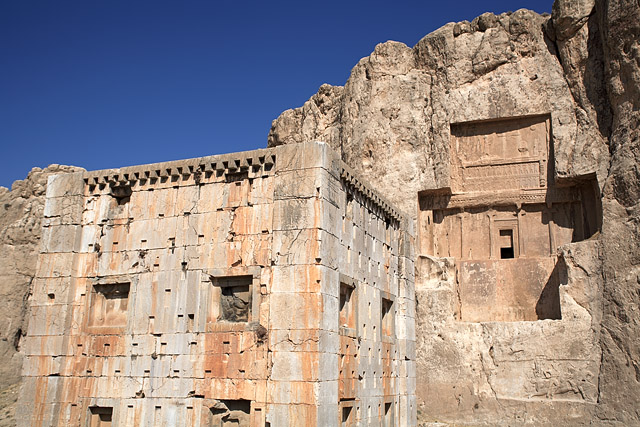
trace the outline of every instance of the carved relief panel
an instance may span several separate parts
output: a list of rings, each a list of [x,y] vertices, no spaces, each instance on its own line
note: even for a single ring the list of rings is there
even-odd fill
[[[450,257],[455,259],[458,293],[460,305],[457,317],[464,321],[502,321],[552,319],[560,318],[558,288],[558,276],[555,271],[557,248],[564,244],[581,240],[594,233],[599,225],[596,211],[593,182],[587,180],[575,186],[555,187],[553,179],[550,116],[542,115],[478,122],[451,124],[451,184],[449,188],[432,189],[419,193],[419,246],[421,254],[438,257]]]
[[[543,188],[547,186],[550,133],[550,121],[548,116],[533,116],[498,121],[451,124],[451,175],[453,193],[476,191]]]

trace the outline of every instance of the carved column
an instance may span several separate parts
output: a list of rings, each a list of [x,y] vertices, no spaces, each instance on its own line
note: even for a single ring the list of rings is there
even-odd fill
[[[526,256],[524,238],[525,231],[524,230],[524,222],[522,218],[525,214],[525,212],[519,203],[516,207],[517,224],[519,255],[520,258]]]
[[[551,203],[547,203],[547,214],[549,219],[548,223],[550,244],[550,256],[554,256],[556,249],[555,224],[553,217],[554,210]]]
[[[490,250],[489,259],[493,260],[494,259],[496,258],[495,249],[496,244],[495,229],[495,223],[494,225],[495,217],[495,213],[491,210],[489,214],[488,214],[490,226],[489,228],[490,246]]]

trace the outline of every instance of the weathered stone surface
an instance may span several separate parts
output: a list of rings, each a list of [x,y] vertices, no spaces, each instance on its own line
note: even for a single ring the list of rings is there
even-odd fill
[[[412,49],[396,41],[378,45],[372,55],[361,60],[354,68],[344,88],[324,87],[300,109],[286,111],[273,124],[269,137],[269,146],[307,139],[323,140],[342,153],[343,160],[387,191],[392,201],[409,214],[417,212],[413,195],[425,189],[449,187],[449,141],[452,124],[475,121],[544,114],[550,114],[555,151],[555,173],[558,178],[573,178],[603,171],[608,165],[608,152],[599,127],[594,106],[587,111],[574,98],[553,42],[543,31],[543,26],[550,27],[550,19],[525,9],[509,14],[485,14],[470,23],[448,24],[425,37]],[[593,91],[590,87],[583,97],[587,101]],[[320,99],[323,108],[316,108]]]
[[[473,20],[447,24],[411,48],[396,42],[383,43],[355,66],[345,87],[324,85],[303,107],[286,111],[273,124],[267,144],[281,147],[273,169],[283,180],[247,179],[233,170],[228,181],[200,183],[203,175],[219,173],[212,164],[199,175],[185,173],[197,160],[149,170],[162,183],[151,193],[116,186],[104,197],[84,198],[84,183],[64,175],[49,182],[37,295],[33,296],[30,333],[21,345],[30,356],[24,365],[23,399],[41,402],[39,419],[56,420],[64,404],[66,421],[85,419],[88,399],[75,406],[41,390],[69,390],[61,376],[78,374],[73,344],[65,336],[82,336],[80,307],[66,304],[94,285],[85,279],[108,272],[115,277],[96,298],[87,328],[131,328],[132,337],[120,341],[96,337],[80,343],[108,364],[81,359],[94,406],[120,408],[126,424],[138,422],[135,413],[153,413],[159,398],[171,408],[186,405],[186,419],[239,420],[246,416],[245,396],[265,395],[270,404],[259,420],[291,421],[291,403],[297,420],[325,425],[337,422],[336,413],[353,422],[356,411],[350,400],[358,391],[376,389],[389,396],[391,383],[405,391],[394,400],[396,422],[410,425],[416,407],[420,423],[575,425],[632,425],[640,422],[640,346],[638,342],[640,302],[640,4],[633,0],[556,0],[551,17],[524,10],[498,16],[487,13]],[[35,267],[44,184],[36,171],[10,191],[0,188],[0,201],[11,200],[1,220],[3,293],[7,289],[6,331],[0,349],[6,356],[1,378],[13,384],[20,359],[12,340],[24,330],[25,294]],[[401,237],[397,249],[378,244],[388,240],[384,225],[374,220],[357,197],[350,202],[342,185],[352,174],[319,143],[301,151],[290,143],[325,140],[342,158],[416,222],[419,242]],[[265,327],[228,333],[225,350],[248,353],[231,363],[197,362],[182,356],[190,328],[209,329],[233,305],[231,317],[242,320],[253,313]],[[266,265],[252,292],[228,289],[212,300],[218,310],[198,315],[198,290],[226,269],[210,268],[204,281],[197,271],[201,265],[239,269]],[[130,326],[121,323],[123,305],[100,302],[122,298],[124,275],[135,275],[140,294],[156,295],[158,280],[182,300],[165,306],[183,319],[176,324],[160,310],[168,301],[158,296],[143,302]],[[508,222],[512,231],[490,242],[484,216]],[[388,415],[379,395],[363,397],[360,405],[378,405],[375,420],[359,415],[365,425]],[[395,306],[397,341],[393,350],[385,335],[393,325],[383,320],[388,306]],[[542,122],[548,135],[549,150],[544,154],[526,132],[538,133]],[[349,302],[382,322],[374,326],[350,315]],[[264,341],[272,348],[269,363],[248,348]],[[436,225],[422,211],[446,211],[450,218]],[[221,357],[219,339],[195,341]],[[497,149],[495,138],[519,142],[515,151]],[[349,282],[359,281],[365,297],[349,298]],[[520,282],[523,289],[504,287],[518,275],[537,276]],[[369,287],[374,271],[401,272],[393,281],[383,274]],[[269,390],[258,383],[267,368],[274,376]],[[110,356],[131,352],[138,361],[127,364]],[[506,247],[522,260],[494,259]],[[237,391],[241,371],[256,382]],[[455,144],[476,144],[484,148],[464,153]],[[127,397],[119,401],[108,398],[115,384],[117,388]],[[320,317],[319,309],[336,313],[337,323]],[[182,373],[168,382],[155,371]],[[225,170],[237,160],[231,155],[221,159]],[[158,345],[152,334],[162,334],[168,338]],[[2,400],[16,391],[15,385],[5,389]],[[382,303],[371,308],[365,303],[373,298]],[[319,323],[319,330],[308,330],[309,321]],[[194,182],[175,187],[183,178]],[[377,380],[395,375],[396,382]],[[126,239],[129,233],[146,239]]]
[[[596,2],[596,17],[600,26],[604,56],[606,85],[613,118],[609,143],[611,154],[611,165],[604,189],[603,200],[604,219],[602,232],[604,287],[604,315],[602,323],[602,360],[599,417],[627,424],[639,423],[640,417],[639,406],[640,396],[640,343],[637,338],[640,333],[639,315],[640,311],[640,215],[640,6],[637,1],[618,1]]]
[[[380,196],[365,186],[326,144],[311,142],[264,150],[157,164],[51,177],[47,190],[44,227],[25,343],[19,425],[84,425],[110,421],[117,425],[338,425],[344,410],[353,410],[350,420],[356,424],[416,425],[414,342],[413,253],[405,248],[414,244],[406,220]],[[347,283],[352,297],[344,300],[343,284]],[[351,322],[341,322],[348,310]]]
[[[590,15],[594,12],[595,0],[557,0],[553,2],[552,13],[552,19],[555,32],[556,40],[563,40],[573,37],[587,22]]]
[[[0,276],[1,280],[0,291],[0,426],[13,425],[13,403],[17,398],[17,389],[15,385],[20,381],[20,371],[22,363],[22,355],[20,349],[26,328],[27,301],[36,269],[43,217],[47,180],[50,175],[83,170],[78,168],[68,166],[52,165],[44,169],[34,168],[24,180],[14,182],[11,190],[0,186]]]
[[[440,248],[432,231],[426,234],[418,223],[418,235],[428,237],[437,257],[419,242],[416,275],[417,321],[417,360],[419,423],[442,422],[477,424],[531,423],[539,425],[606,423],[633,424],[640,422],[639,348],[638,344],[639,286],[640,114],[640,4],[630,1],[556,0],[551,17],[523,10],[501,15],[485,14],[470,22],[451,23],[426,36],[412,49],[394,41],[378,45],[370,56],[358,62],[344,88],[324,86],[303,108],[285,111],[273,124],[268,141],[270,146],[307,139],[323,139],[341,152],[342,158],[413,218],[418,219],[417,195],[426,195],[453,210],[462,209],[457,222],[442,231]],[[460,126],[494,126],[495,136],[503,132],[506,140],[519,137],[498,130],[498,119],[524,120],[547,115],[550,119],[549,184],[559,196],[571,185],[580,192],[584,211],[595,215],[581,223],[590,228],[580,237],[560,232],[560,240],[530,242],[559,254],[554,272],[560,284],[555,298],[559,298],[561,319],[529,322],[459,322],[466,301],[460,293],[460,259],[474,259],[470,248],[491,248],[476,232],[484,220],[469,221],[475,214],[507,197],[520,210],[517,193],[506,191],[515,183],[531,189],[532,169],[524,163],[517,170],[507,164],[498,166],[485,146],[467,159],[455,151]],[[467,243],[456,244],[455,224],[467,224]],[[547,206],[559,201],[557,197],[544,190]],[[461,158],[462,174],[452,166]],[[519,227],[533,220],[530,211]],[[511,175],[514,181],[500,180],[502,174]],[[486,269],[505,276],[497,266]],[[322,98],[323,109],[313,107]]]

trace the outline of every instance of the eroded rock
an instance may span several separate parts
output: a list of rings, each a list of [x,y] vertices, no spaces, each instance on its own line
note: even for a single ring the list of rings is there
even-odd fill
[[[350,164],[418,222],[418,235],[426,238],[428,251],[420,238],[416,270],[417,324],[418,421],[480,424],[533,423],[537,425],[607,423],[629,424],[639,422],[638,358],[639,274],[640,157],[640,108],[640,4],[629,1],[556,0],[551,17],[524,10],[502,15],[484,14],[471,22],[450,23],[423,38],[412,49],[392,41],[378,46],[372,55],[359,61],[343,89],[336,88],[330,104],[333,108],[306,122],[332,120],[332,134],[306,127],[304,137],[328,141]],[[482,286],[506,276],[505,270],[492,264],[503,261],[476,261],[484,252],[509,249],[508,242],[496,248],[484,243],[483,209],[508,196],[509,176],[523,194],[531,193],[524,166],[510,166],[525,159],[526,143],[518,154],[493,160],[483,144],[495,137],[517,138],[499,130],[502,122],[522,123],[535,117],[549,117],[549,181],[539,181],[548,207],[553,207],[551,192],[580,191],[584,210],[600,219],[578,215],[592,227],[578,238],[576,232],[550,244],[550,257],[557,260],[552,274],[558,284],[555,291],[535,294],[542,301],[557,297],[561,312],[544,320],[518,321],[519,310],[503,313],[480,309],[465,323],[465,304],[481,301],[485,306],[498,296],[512,305],[528,304],[520,290],[509,297],[498,286],[493,294]],[[465,159],[457,152],[459,128],[478,124],[489,128],[478,141],[478,152]],[[277,118],[268,137],[271,146],[302,135],[301,128]],[[464,257],[481,279],[474,298],[464,297]],[[526,243],[521,231],[509,233],[505,224],[505,236],[496,234],[497,241],[524,242],[530,250],[543,241]],[[425,196],[430,210],[454,206],[452,214],[419,218]],[[531,199],[519,201],[516,190],[512,210],[524,209]],[[537,215],[530,210],[518,223],[520,228]],[[558,226],[558,212],[541,215]],[[488,209],[490,218],[505,215]],[[476,177],[462,187],[465,177]],[[483,199],[472,208],[474,199]]]
[[[417,325],[402,331],[406,340],[416,337],[418,420],[423,423],[574,425],[591,424],[631,425],[639,422],[640,382],[640,323],[640,204],[640,4],[631,0],[556,0],[551,17],[524,10],[502,15],[484,14],[470,22],[450,23],[423,38],[412,49],[397,41],[380,44],[370,56],[359,61],[344,87],[325,85],[301,107],[286,111],[274,122],[267,141],[272,146],[322,139],[339,152],[340,156],[418,224],[419,245],[406,244],[407,253],[417,252],[415,286]],[[51,170],[33,171],[27,180],[16,182],[11,191],[0,187],[2,262],[5,334],[0,344],[3,386],[17,382],[20,338],[24,329],[25,296],[33,274],[40,233],[45,174],[68,169],[52,165]],[[452,144],[463,144],[460,129],[487,127],[476,140],[519,138],[500,127],[515,122],[516,135],[544,123],[549,150],[541,157],[525,142],[514,152],[484,157],[482,150],[466,159]],[[289,331],[272,331],[260,325],[248,330],[258,346],[270,342],[287,352],[319,343],[320,337],[300,337]],[[294,264],[314,240],[309,236],[283,231],[281,241],[274,245],[274,263]],[[245,320],[250,299],[244,288],[220,292],[218,317]],[[240,421],[247,413],[245,402],[239,400],[210,402],[208,415],[217,421]],[[77,217],[80,196],[64,195],[56,206],[52,197],[50,224],[65,228],[65,218]],[[247,215],[222,213],[218,217],[221,233],[214,238],[231,245],[240,233],[222,231],[253,226],[242,221]],[[527,281],[525,292],[488,291],[487,283],[501,283],[498,277],[520,274],[548,279]],[[272,191],[275,197],[289,202],[297,222],[308,219],[294,201],[300,180],[291,179]],[[340,327],[347,332],[354,321],[349,314],[350,289],[347,281],[336,290]],[[227,261],[235,268],[266,256],[260,246],[231,249]],[[46,236],[45,251],[54,251],[71,243],[72,232]],[[153,268],[160,259],[142,251],[130,259],[133,270]],[[103,307],[90,327],[102,327],[102,319],[120,319],[122,306]],[[290,297],[277,302],[290,309],[272,321],[287,323],[288,317],[305,315]],[[341,396],[352,396],[359,377],[342,369]],[[264,368],[283,377],[292,375],[289,357]],[[111,196],[120,198],[109,220],[117,219],[132,193],[119,190]],[[437,226],[431,222],[438,215],[420,216],[423,211],[458,209]],[[327,250],[317,259],[332,265],[338,262],[335,251]],[[160,199],[147,213],[153,216],[173,203]],[[562,207],[553,195],[573,193],[577,200],[565,196],[572,208]],[[243,205],[242,189],[229,192],[230,201]],[[486,214],[506,226],[493,230],[483,219]],[[188,257],[176,269],[181,275],[194,267]],[[103,296],[122,299],[124,283],[111,283],[119,292]],[[404,295],[403,309],[412,312],[412,295]],[[265,188],[251,193],[265,204]],[[91,253],[100,259],[104,249],[96,243]],[[180,207],[190,215],[198,210],[195,204]],[[55,376],[61,372],[54,362],[46,371]],[[478,272],[492,279],[466,280]],[[175,238],[162,249],[176,251]],[[204,177],[195,173],[192,180],[199,185]],[[184,395],[196,398],[204,396],[192,390]],[[348,405],[342,408],[347,419],[352,416]],[[228,182],[244,182],[246,177],[237,176]],[[531,258],[531,248],[545,250]],[[137,389],[136,399],[150,394]],[[432,203],[437,197],[445,199],[441,206]],[[89,416],[111,416],[98,410]],[[390,327],[383,319],[380,325],[383,332]],[[184,201],[195,200],[194,194],[184,196]],[[414,280],[410,267],[405,280]],[[519,267],[505,270],[509,262]],[[150,358],[160,359],[155,349]]]

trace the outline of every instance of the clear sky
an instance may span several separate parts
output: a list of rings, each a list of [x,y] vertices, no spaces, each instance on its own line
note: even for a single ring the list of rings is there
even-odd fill
[[[426,1],[294,1],[160,0],[148,1],[126,0],[9,0],[0,2],[0,185],[10,187],[14,180],[23,179],[31,168],[56,163],[80,166],[90,170],[172,160],[265,147],[271,122],[284,110],[302,105],[324,83],[343,85],[359,59],[370,54],[376,44],[393,39],[413,46],[420,38],[450,21],[471,20],[485,11],[497,13],[525,8],[550,13],[552,0]]]

